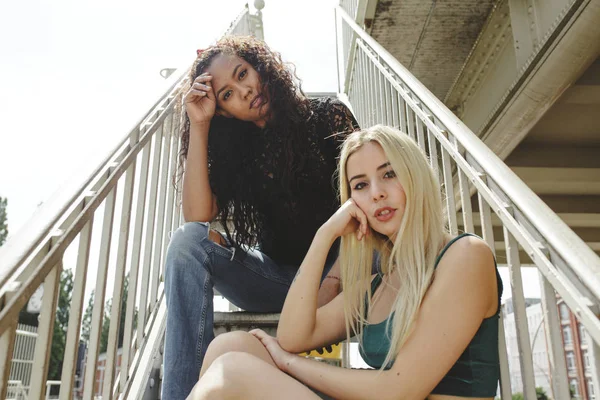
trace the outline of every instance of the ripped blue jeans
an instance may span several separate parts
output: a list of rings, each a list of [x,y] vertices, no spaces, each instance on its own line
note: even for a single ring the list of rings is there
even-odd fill
[[[255,312],[281,312],[286,295],[299,265],[279,265],[257,249],[251,249],[245,252],[217,244],[209,239],[210,224],[190,221],[173,233],[166,257],[165,288],[167,307],[167,318],[164,354],[164,368],[162,392],[162,399],[174,400],[185,399],[197,381],[207,347],[214,337],[213,328],[213,287],[232,303],[244,310]],[[335,255],[330,252],[323,274],[323,279],[336,259]]]

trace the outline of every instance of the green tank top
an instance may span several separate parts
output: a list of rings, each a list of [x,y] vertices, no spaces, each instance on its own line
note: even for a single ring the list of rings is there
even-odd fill
[[[502,282],[496,267],[496,273],[498,289],[498,309],[495,315],[483,320],[477,332],[465,350],[456,362],[431,393],[465,397],[495,397],[499,378],[498,331],[499,323],[500,301],[503,289]],[[390,343],[392,324],[386,331],[387,322],[392,315],[387,319],[377,324],[367,324],[363,326],[362,344],[359,351],[366,363],[374,368],[381,368],[390,347]],[[466,233],[458,236],[448,243],[437,258],[435,264],[435,268],[446,251],[454,242],[463,237],[476,235]],[[372,281],[371,294],[375,293],[382,280],[382,276],[378,273]],[[394,361],[384,368],[390,369]]]

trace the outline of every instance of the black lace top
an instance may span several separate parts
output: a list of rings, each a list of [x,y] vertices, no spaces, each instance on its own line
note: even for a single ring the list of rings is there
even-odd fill
[[[289,162],[290,156],[283,151],[283,137],[268,129],[258,130],[256,135],[241,137],[236,146],[230,146],[228,157],[232,158],[231,172],[227,173],[229,185],[211,180],[211,186],[221,206],[228,204],[231,198],[240,198],[240,194],[247,195],[249,204],[244,205],[246,211],[251,210],[259,228],[255,233],[262,252],[278,263],[299,266],[308,249],[316,231],[339,207],[335,175],[340,145],[347,134],[359,128],[358,124],[349,110],[340,100],[330,98],[310,99],[311,115],[307,122],[308,152],[296,166],[291,182],[287,185],[280,172],[283,164]],[[232,157],[231,151],[239,153],[239,157]],[[218,175],[223,177],[223,170]]]

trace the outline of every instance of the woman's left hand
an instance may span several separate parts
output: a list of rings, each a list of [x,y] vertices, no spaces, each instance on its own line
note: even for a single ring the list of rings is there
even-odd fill
[[[279,369],[287,373],[290,362],[297,356],[282,349],[278,342],[277,338],[273,337],[269,335],[261,329],[255,329],[249,332],[258,339],[259,339],[269,353],[271,357]]]

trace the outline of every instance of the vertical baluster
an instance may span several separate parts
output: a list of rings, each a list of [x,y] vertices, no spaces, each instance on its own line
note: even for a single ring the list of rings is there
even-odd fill
[[[464,172],[459,168],[457,168],[458,172],[459,180],[459,187],[461,199],[461,203],[463,220],[463,225],[465,232],[474,233],[474,228],[472,216],[471,198],[470,193],[469,186],[469,182]],[[455,145],[459,146],[455,139],[454,138]]]
[[[414,112],[407,102],[405,104],[406,110],[407,132],[407,133],[412,139],[416,141],[415,127],[414,116]]]
[[[536,399],[534,375],[530,338],[527,320],[526,309],[521,272],[518,243],[506,227],[503,227],[507,261],[507,265],[509,269],[513,304],[515,317],[515,323],[517,335],[517,341],[519,352],[519,358],[523,383],[523,394],[526,399]]]
[[[180,221],[179,216],[180,211],[181,207],[181,185],[179,180],[173,183],[177,186],[174,187],[174,206],[173,211],[172,226],[171,231],[175,231],[179,226]],[[176,155],[177,153],[177,161],[176,159],[177,167],[175,168],[179,168],[179,154],[181,147],[181,141],[178,135],[174,139],[176,143],[177,150]],[[178,127],[180,122],[178,117]],[[180,171],[177,171],[178,176]]]
[[[377,88],[378,94],[377,92],[378,98],[377,111],[378,119],[377,123],[382,124],[386,124],[385,107],[385,95],[384,82],[384,78],[379,66],[376,66],[377,76],[377,81],[378,83]]]
[[[564,348],[555,292],[551,285],[545,277],[540,274],[540,281],[543,316],[543,322],[545,326],[546,342],[547,343],[548,357],[552,379],[553,398],[558,399],[570,399],[570,394]]]
[[[392,91],[390,81],[385,77],[383,77],[384,81],[384,100],[385,104],[384,113],[385,117],[384,120],[384,124],[389,126],[393,126],[393,121],[391,101],[391,95]]]
[[[390,110],[392,121],[392,126],[396,128],[399,128],[398,99],[398,95],[399,95],[395,87],[390,84],[391,91],[390,94],[390,98],[391,112]]]
[[[152,151],[152,170],[150,178],[150,184],[147,209],[148,211],[145,224],[146,232],[144,243],[142,271],[142,282],[141,284],[139,310],[137,326],[137,333],[138,349],[141,345],[147,320],[148,306],[148,292],[152,262],[152,248],[155,231],[154,226],[156,211],[156,199],[158,184],[161,150],[161,141],[163,134],[163,128],[161,125],[155,133]]]
[[[599,343],[595,342],[591,335],[586,330],[584,334],[587,340],[588,346],[588,354],[590,362],[590,367],[591,381],[595,390],[594,394],[596,399],[598,398],[598,392],[600,389],[600,348]],[[555,398],[557,399],[560,397],[556,396]],[[596,314],[598,313],[596,310]]]
[[[156,219],[155,240],[152,261],[153,259],[152,277],[150,295],[150,309],[154,308],[157,299],[157,295],[160,279],[161,279],[160,272],[162,268],[161,250],[163,247],[163,240],[165,240],[164,230],[165,224],[165,204],[167,192],[168,171],[169,161],[169,155],[171,151],[170,145],[171,143],[169,133],[171,129],[171,118],[167,118],[163,124],[163,134],[161,138],[162,146],[162,155],[159,168],[160,172],[160,187],[158,195],[158,210]]]
[[[501,396],[502,400],[503,398],[512,399],[512,390],[511,386],[509,364],[507,350],[506,336],[504,326],[504,308],[502,307],[499,315],[498,338],[498,345],[500,368],[500,381],[499,383]]]
[[[441,150],[442,156],[442,164],[444,181],[444,185],[448,220],[448,225],[449,231],[453,236],[458,234],[454,193],[453,178],[452,173],[451,158],[447,151],[442,146]]]
[[[433,133],[427,127],[427,132],[429,152],[429,159],[430,163],[439,182],[442,182],[441,177],[440,179],[439,162],[437,148],[437,139]]]
[[[426,152],[426,147],[424,133],[425,127],[423,122],[418,115],[415,115],[416,128],[417,136],[417,141],[419,145],[419,147],[424,151],[422,152]]]
[[[501,398],[512,399],[509,365],[507,351],[506,339],[504,327],[504,312],[501,310],[499,324],[499,341],[498,346],[500,366],[500,384]],[[488,245],[492,251],[495,258],[496,254],[491,211],[489,206],[481,194],[478,192],[478,201],[479,205],[482,234],[482,238]]]
[[[140,253],[142,242],[143,225],[145,213],[145,204],[150,154],[150,142],[144,146],[142,152],[139,179],[137,183],[138,187],[135,218],[133,232],[131,259],[129,278],[128,297],[127,301],[123,343],[121,365],[121,387],[125,387],[125,383],[128,375],[129,368],[131,364],[131,358],[130,351],[140,347],[141,338],[139,336],[134,343],[132,340],[133,322],[139,277],[140,261]]]
[[[367,117],[368,125],[370,126],[374,124],[374,120],[373,116],[375,100],[374,102],[374,92],[373,65],[371,59],[367,57],[367,68],[368,66],[367,75],[368,76],[367,83],[367,88],[368,102]]]
[[[366,57],[363,46],[359,46],[361,57],[361,68],[362,72],[360,97],[362,98],[362,102],[363,104],[361,110],[360,118],[358,122],[362,126],[367,126],[368,124],[367,120],[368,100],[368,67]]]
[[[31,384],[29,394],[32,399],[41,398],[45,391],[45,385],[49,364],[50,352],[47,350],[51,348],[53,331],[56,314],[60,280],[63,265],[61,260],[52,268],[51,272],[47,275],[43,285],[44,293],[39,319],[38,332],[35,349],[34,360],[32,367]]]
[[[122,202],[115,272],[111,309],[110,323],[105,365],[105,373],[103,385],[103,398],[110,400],[113,394],[112,390],[114,381],[121,314],[126,262],[130,233],[131,212],[136,170],[136,163],[132,162],[126,171]],[[136,145],[139,139],[139,132],[136,130],[130,139],[130,148]],[[130,291],[127,296],[136,296]]]
[[[365,95],[364,97],[365,89],[365,75],[364,58],[364,54],[361,48],[357,46],[356,49],[356,66],[358,74],[356,84],[355,96],[356,100],[356,107],[355,109],[357,122],[358,120],[360,125],[362,120],[364,122],[365,108]]]
[[[93,390],[95,385],[89,382],[95,382],[95,378],[97,369],[97,364],[104,311],[105,292],[112,235],[117,186],[115,185],[105,200],[103,222],[100,246],[100,251],[94,295],[94,304],[92,312],[90,337],[85,370],[84,391],[83,398],[86,400],[92,400],[94,395]]]
[[[67,333],[61,378],[60,400],[68,400],[73,398],[74,377],[79,346],[79,337],[81,326],[81,321],[86,283],[93,223],[93,215],[84,226],[79,235],[79,245],[72,294]]]
[[[364,57],[365,59],[365,89],[364,95],[366,99],[365,117],[364,124],[370,127],[371,121],[371,80],[370,71],[371,67],[369,59],[365,49]]]
[[[11,369],[11,361],[15,343],[17,323],[15,322],[8,327],[0,337],[0,398],[5,399],[7,398],[7,389],[10,371]],[[5,294],[7,303],[9,299],[9,294]]]
[[[398,98],[399,109],[398,109],[400,121],[400,130],[405,133],[408,134],[407,125],[406,106],[407,108],[406,103],[403,97],[402,97],[399,93]]]
[[[169,117],[172,121],[172,127],[168,135],[169,140],[171,143],[170,147],[171,149],[168,179],[168,191],[166,203],[166,208],[165,212],[166,216],[165,227],[165,232],[167,236],[163,241],[162,254],[161,275],[164,276],[164,272],[166,257],[166,253],[170,238],[170,233],[174,230],[172,226],[173,222],[173,215],[175,208],[175,189],[172,183],[172,178],[176,172],[177,166],[178,142],[177,135],[176,133],[179,126],[178,122],[173,111]]]
[[[354,73],[350,88],[349,89],[349,100],[353,107],[355,118],[359,119],[361,105],[360,90],[360,83],[362,71],[361,72],[360,57],[360,50],[357,46],[355,54]]]

